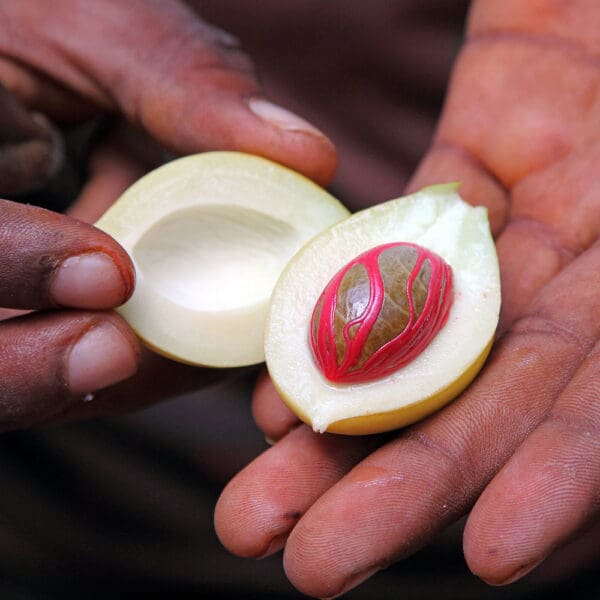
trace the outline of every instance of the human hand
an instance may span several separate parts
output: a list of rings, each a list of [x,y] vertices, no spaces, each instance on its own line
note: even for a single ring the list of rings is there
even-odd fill
[[[593,0],[564,3],[489,0],[474,3],[470,17],[468,40],[456,64],[445,109],[433,145],[410,184],[411,190],[438,181],[461,180],[461,193],[471,202],[488,206],[499,255],[504,290],[499,338],[485,369],[471,387],[448,407],[409,429],[385,436],[356,439],[314,434],[294,420],[265,379],[255,391],[255,417],[267,436],[281,440],[245,469],[225,488],[214,517],[221,541],[236,554],[255,557],[271,554],[285,546],[284,564],[288,577],[303,593],[328,598],[345,592],[387,565],[409,555],[433,539],[441,530],[470,511],[464,534],[464,553],[471,571],[490,583],[505,584],[520,578],[581,531],[598,522],[598,497],[600,490],[600,455],[598,451],[600,358],[600,202],[597,165],[600,154],[600,107],[596,93],[600,80],[596,58],[600,49],[597,8]]]
[[[61,126],[77,124],[98,116],[111,116],[118,125],[90,155],[88,180],[69,213],[80,220],[95,221],[126,187],[152,166],[165,150],[174,154],[217,149],[241,150],[269,157],[326,184],[332,175],[336,161],[333,146],[320,132],[298,117],[264,100],[250,63],[233,37],[205,23],[179,0],[122,2],[114,0],[90,3],[83,0],[25,0],[18,2],[0,0],[0,82],[20,103],[20,107],[0,89],[1,96],[23,123],[24,134],[51,145],[52,123]],[[194,389],[216,379],[215,372],[172,363],[142,349],[121,318],[105,311],[125,301],[133,285],[132,265],[122,250],[105,235],[75,220],[4,201],[0,206],[0,238],[8,244],[0,259],[1,307],[45,311],[25,316],[4,310],[0,332],[3,362],[0,372],[1,428],[23,427],[46,421],[118,412]],[[84,332],[89,357],[79,379],[74,379],[69,367]],[[55,297],[48,287],[60,271],[68,274],[76,296]],[[31,185],[41,183],[54,166],[41,160],[37,169],[18,174]],[[16,164],[23,145],[16,144],[0,157],[0,169]],[[87,269],[60,269],[63,262],[75,256],[96,257],[79,263]],[[0,194],[20,193],[23,186],[1,189],[8,179],[2,178]],[[118,274],[102,275],[100,265],[107,267],[112,263]],[[10,137],[1,120],[0,142]],[[80,402],[93,396],[94,402]],[[48,343],[35,345],[40,338]]]
[[[173,153],[188,153],[210,149],[234,149],[258,154],[283,163],[322,183],[328,182],[335,167],[335,155],[331,142],[307,122],[264,99],[250,62],[234,37],[204,22],[185,3],[178,0],[135,0],[125,3],[113,0],[90,3],[83,0],[58,0],[50,4],[41,0],[24,0],[18,3],[0,0],[0,82],[27,106],[60,123],[75,123],[98,114],[122,115]]]

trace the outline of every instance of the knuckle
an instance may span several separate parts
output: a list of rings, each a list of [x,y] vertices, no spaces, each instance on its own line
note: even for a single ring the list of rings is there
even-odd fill
[[[454,474],[453,485],[453,489],[458,490],[472,489],[474,484],[473,477],[477,470],[473,468],[468,458],[468,453],[462,448],[459,442],[453,447],[442,441],[432,436],[421,429],[414,429],[409,431],[403,439],[420,447],[425,453],[433,458],[435,463],[444,462],[448,466],[447,471]]]

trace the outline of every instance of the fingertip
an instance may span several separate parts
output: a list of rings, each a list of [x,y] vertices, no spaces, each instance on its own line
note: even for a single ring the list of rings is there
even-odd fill
[[[286,109],[241,90],[227,94],[215,90],[206,92],[206,97],[197,99],[191,106],[178,109],[177,114],[187,114],[188,118],[183,122],[170,111],[170,121],[163,116],[161,122],[149,118],[148,129],[156,134],[168,148],[178,153],[188,153],[217,150],[245,152],[266,158],[289,168],[307,177],[319,185],[326,186],[331,182],[337,167],[337,154],[332,141],[314,126]]]
[[[325,137],[321,131],[304,119],[289,110],[282,107],[263,98],[257,97],[253,97],[248,100],[248,105],[251,111],[261,119],[281,130],[292,132],[298,132],[319,137]]]
[[[296,416],[282,401],[267,372],[265,370],[258,378],[254,391],[252,401],[252,412],[254,420],[269,441],[275,442],[283,437],[301,422]]]
[[[545,527],[545,523],[535,521],[543,515],[538,511],[530,511],[528,505],[535,506],[535,485],[531,485],[525,476],[520,477],[514,467],[514,456],[512,462],[492,482],[484,491],[473,508],[466,523],[463,535],[463,552],[466,563],[473,574],[489,585],[496,586],[509,585],[524,577],[538,566],[547,557],[547,551],[535,538]],[[538,482],[541,490],[545,487]]]
[[[128,299],[134,289],[134,273],[132,265],[116,260],[104,252],[92,251],[92,252],[71,256],[62,261],[54,270],[50,285],[50,295],[55,305],[99,310],[113,308],[122,304]]]
[[[334,145],[323,132],[303,118],[285,108],[259,97],[255,97],[248,100],[248,107],[255,117],[275,131],[280,141],[275,145],[267,144],[262,150],[265,156],[282,163],[303,174],[322,186],[328,185],[334,177],[338,164],[336,151]]]
[[[492,233],[496,236],[502,231],[507,222],[509,210],[509,194],[503,185],[483,164],[478,162],[458,145],[437,141],[430,149],[421,162],[407,187],[407,192],[413,192],[425,186],[434,184],[454,181],[460,183],[459,193],[468,202],[474,205],[482,205],[487,208]]]
[[[269,528],[269,516],[276,519],[277,506],[272,506],[267,498],[257,490],[257,496],[261,498],[260,506],[248,501],[248,490],[255,486],[249,482],[245,469],[226,486],[216,504],[214,514],[214,527],[217,536],[222,545],[235,555],[245,558],[264,558],[276,552],[282,548],[288,535],[286,528]]]
[[[133,291],[135,277],[133,264],[127,252],[109,235],[90,225],[73,218],[38,207],[9,201],[0,200],[0,211],[3,217],[0,221],[0,237],[3,241],[0,257],[0,306],[21,309],[44,309],[62,307],[103,310],[116,307],[126,301]]]
[[[119,317],[115,315],[106,315],[106,317],[92,323],[71,345],[67,351],[65,366],[65,378],[70,391],[74,396],[83,395],[108,387],[129,378],[137,371],[140,361],[140,346],[134,335]]]

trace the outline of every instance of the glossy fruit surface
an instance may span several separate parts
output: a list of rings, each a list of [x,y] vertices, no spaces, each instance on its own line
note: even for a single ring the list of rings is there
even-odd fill
[[[500,304],[500,290],[498,264],[485,209],[472,207],[461,200],[453,184],[429,187],[415,194],[379,205],[356,214],[324,231],[303,248],[289,263],[274,290],[266,335],[266,357],[270,375],[284,400],[296,414],[316,430],[353,434],[373,433],[399,427],[413,422],[438,409],[461,392],[477,374],[488,354],[497,324]],[[325,377],[313,355],[310,338],[315,335],[311,318],[322,294],[334,277],[358,256],[379,246],[399,243],[417,244],[440,257],[451,267],[454,299],[445,323],[418,356],[400,368],[377,379],[356,383],[332,382]]]
[[[119,242],[132,257],[136,270],[136,287],[132,298],[119,310],[139,336],[156,351],[179,361],[214,367],[236,367],[264,361],[264,326],[272,289],[283,268],[300,247],[323,229],[346,217],[349,213],[337,200],[303,176],[268,160],[237,152],[210,152],[178,159],[151,172],[130,187],[96,224]]]
[[[412,361],[424,350],[446,322],[453,300],[452,270],[440,256],[420,246],[402,241],[375,247],[361,254],[336,273],[321,295],[312,313],[310,328],[310,341],[315,361],[326,378],[333,383],[364,383],[384,377]]]

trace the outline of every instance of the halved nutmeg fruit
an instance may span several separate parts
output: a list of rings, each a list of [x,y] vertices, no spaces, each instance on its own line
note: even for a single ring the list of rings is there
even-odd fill
[[[207,152],[174,160],[149,173],[131,186],[103,216],[96,225],[114,237],[130,255],[136,268],[136,286],[133,296],[119,311],[148,346],[172,359],[192,364],[216,367],[236,367],[264,362],[264,328],[272,289],[283,268],[300,247],[323,229],[348,216],[348,210],[324,190],[303,176],[269,160],[238,152]]]
[[[485,208],[468,205],[459,197],[455,183],[429,187],[415,194],[375,206],[331,226],[302,248],[287,266],[274,289],[267,325],[265,348],[267,365],[273,381],[287,405],[316,431],[355,434],[375,433],[407,425],[433,412],[461,393],[477,374],[488,355],[499,318],[500,290],[498,263]]]

